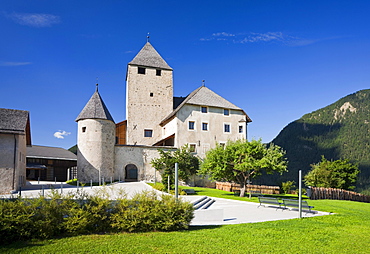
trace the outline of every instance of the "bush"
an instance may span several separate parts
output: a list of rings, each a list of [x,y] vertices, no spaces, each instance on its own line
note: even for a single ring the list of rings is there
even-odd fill
[[[163,195],[159,197],[153,192],[148,192],[146,193],[138,194],[131,200],[124,199],[118,201],[117,208],[118,212],[112,215],[112,227],[118,231],[134,232],[157,231],[167,231],[183,229],[187,229],[189,224],[193,217],[194,208],[190,203],[178,201],[172,196],[168,195]]]
[[[289,194],[292,187],[295,187],[294,183],[296,182],[294,181],[289,181],[285,182],[282,182],[282,189],[284,194]]]
[[[26,199],[0,200],[0,243],[11,243],[12,241],[25,240],[32,238],[44,239],[62,235],[71,235],[120,231],[133,232],[158,231],[166,231],[183,229],[187,228],[193,216],[194,207],[189,203],[180,201],[169,195],[158,196],[155,192],[148,192],[136,195],[133,199],[129,200],[123,197],[116,201],[108,200],[106,192],[101,195],[89,196],[82,192],[73,195],[71,194],[63,197],[54,191],[49,198],[40,197],[36,199]]]

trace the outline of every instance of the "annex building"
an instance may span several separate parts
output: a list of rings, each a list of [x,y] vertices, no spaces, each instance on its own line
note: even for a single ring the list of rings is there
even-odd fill
[[[173,97],[173,70],[148,41],[131,62],[128,63],[126,77],[126,120],[115,123],[99,92],[98,87],[76,119],[78,126],[78,135],[77,172],[79,180],[83,182],[93,181],[98,182],[101,178],[131,181],[149,181],[160,180],[160,176],[155,171],[150,164],[152,159],[158,157],[158,149],[176,149],[188,144],[192,152],[203,159],[206,152],[218,144],[225,144],[228,140],[247,139],[247,125],[251,120],[244,110],[235,105],[203,85],[195,90],[185,97]]]

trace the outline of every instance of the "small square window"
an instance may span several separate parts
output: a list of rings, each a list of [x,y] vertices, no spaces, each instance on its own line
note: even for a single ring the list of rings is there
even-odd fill
[[[154,94],[152,93],[150,93],[150,97],[153,97]]]
[[[224,109],[224,114],[225,116],[229,116],[229,112],[230,114],[229,109]]]
[[[230,124],[224,124],[224,132],[229,133],[230,131]]]
[[[207,107],[203,107],[202,105],[201,110],[202,113],[207,113],[208,112],[208,108]]]
[[[195,122],[193,121],[189,121],[189,130],[194,130],[195,128]]]
[[[146,69],[142,67],[138,67],[138,74],[145,74],[146,73]]]
[[[82,127],[82,131],[83,133],[86,132],[86,127]]]
[[[153,130],[144,130],[144,137],[152,137],[153,133]]]
[[[239,127],[239,133],[243,133],[243,126],[241,124]]]
[[[195,153],[196,151],[196,145],[194,144],[190,144],[189,147],[190,152]]]
[[[161,76],[161,70],[160,69],[156,69],[156,76]]]
[[[202,129],[203,131],[207,131],[208,129],[208,123],[202,123]]]

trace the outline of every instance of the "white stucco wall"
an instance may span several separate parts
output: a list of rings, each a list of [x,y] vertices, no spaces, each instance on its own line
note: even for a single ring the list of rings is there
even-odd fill
[[[177,128],[175,146],[180,147],[186,144],[196,144],[196,154],[202,158],[204,158],[206,152],[211,148],[215,147],[217,143],[225,143],[229,140],[246,139],[246,115],[240,110],[229,110],[229,116],[224,116],[224,108],[208,107],[208,113],[201,113],[201,106],[197,105],[193,105],[185,104],[179,111],[176,116],[177,120],[173,119],[170,123],[174,125],[172,122],[176,121]],[[195,126],[194,130],[189,130],[189,121],[195,121]],[[230,124],[230,132],[228,133],[224,132],[224,124]],[[206,131],[202,130],[202,123],[208,123],[208,130]],[[239,125],[243,125],[243,132],[239,134]]]
[[[25,135],[11,134],[0,134],[0,193],[8,193],[13,190],[19,190],[19,187],[25,186],[26,180],[26,139]]]
[[[99,182],[99,176],[107,180],[114,176],[114,157],[115,135],[115,125],[112,121],[99,119],[86,119],[78,121],[78,148],[77,157],[78,179],[82,182],[90,182],[91,179],[94,182]]]

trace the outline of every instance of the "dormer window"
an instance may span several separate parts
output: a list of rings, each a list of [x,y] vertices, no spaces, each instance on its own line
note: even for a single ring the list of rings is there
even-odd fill
[[[161,70],[160,69],[156,69],[156,76],[161,76]]]
[[[142,67],[138,67],[138,74],[144,74],[145,76],[146,72],[146,69]]]
[[[150,97],[153,97],[155,95],[152,93],[150,93]]]

